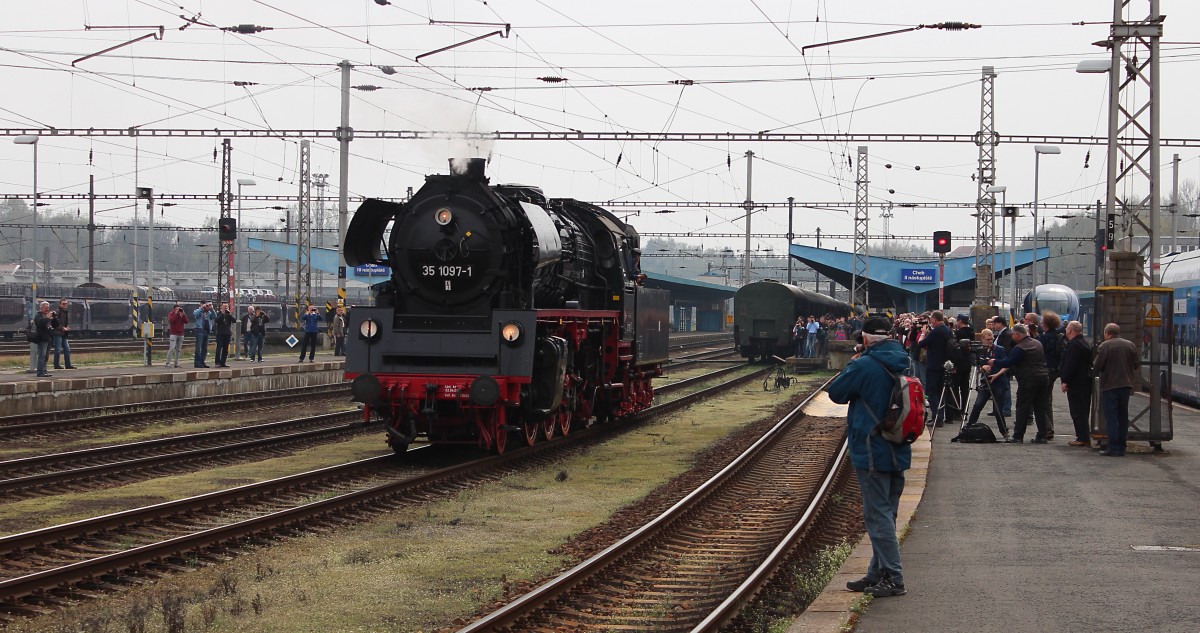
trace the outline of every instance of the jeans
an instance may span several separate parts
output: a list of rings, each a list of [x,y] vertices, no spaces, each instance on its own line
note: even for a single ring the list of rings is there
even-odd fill
[[[1074,430],[1077,441],[1090,443],[1090,426],[1089,422],[1092,385],[1090,379],[1074,383],[1068,384],[1067,399]]]
[[[992,383],[992,387],[996,402],[993,406],[999,406],[1003,416],[1010,418],[1012,414],[1011,379],[1007,373]]]
[[[1124,455],[1126,448],[1129,424],[1128,411],[1128,406],[1132,388],[1127,387],[1104,390],[1101,395],[1101,402],[1106,422],[1107,448],[1109,452]]]
[[[39,376],[47,374],[46,365],[49,350],[50,342],[48,341],[37,343],[37,357],[36,374]]]
[[[242,333],[242,345],[240,358],[253,358],[253,342],[256,336],[249,332]]]
[[[202,331],[195,331],[195,338],[194,367],[201,367],[206,364],[209,333]]]
[[[343,336],[340,337],[336,336],[334,338],[334,356],[345,356],[345,337]]]
[[[169,337],[169,345],[166,356],[166,365],[174,364],[174,366],[178,367],[184,335],[182,334],[176,335],[172,333]],[[172,355],[174,359],[172,362]]]
[[[976,399],[969,414],[968,420],[968,424],[973,424],[978,421],[983,409],[992,398],[994,392],[999,391],[995,388],[1003,379],[999,378],[990,384],[992,388],[990,391],[987,387],[981,387],[976,390]],[[993,404],[993,414],[996,420],[997,428],[1001,435],[1005,437],[1009,437],[1009,432],[1002,411],[997,409]]]
[[[870,579],[879,580],[886,576],[891,577],[896,584],[903,585],[903,579],[896,528],[899,501],[905,484],[904,471],[871,471],[867,469],[855,468],[862,499],[864,524],[872,546],[872,556],[866,575]]]
[[[317,345],[317,338],[318,334],[314,332],[305,332],[301,343],[300,352],[300,360],[303,361],[307,349],[309,360],[312,361],[314,357]]]
[[[804,357],[809,358],[814,357],[816,350],[816,337],[813,335],[809,335],[805,340],[805,350]]]
[[[1054,435],[1054,419],[1052,403],[1052,399],[1056,382],[1059,377],[1057,369],[1048,369],[1048,387],[1046,393],[1046,400],[1047,419],[1046,428],[1048,437]]]
[[[262,355],[265,339],[265,334],[261,333],[253,334],[252,348],[254,351],[252,358],[256,355],[258,360],[262,362]]]
[[[67,335],[52,334],[51,338],[54,354],[54,366],[56,369],[61,368],[60,363],[60,350],[62,354],[65,366],[70,367],[72,366],[70,357],[71,353]]]

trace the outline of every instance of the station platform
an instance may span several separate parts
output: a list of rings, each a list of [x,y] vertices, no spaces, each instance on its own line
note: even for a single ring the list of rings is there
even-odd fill
[[[75,370],[51,370],[52,376],[40,378],[22,369],[0,371],[0,416],[11,416],[65,409],[136,404],[142,402],[331,384],[344,380],[344,359],[327,353],[318,353],[313,362],[297,362],[297,352],[264,356],[264,363],[229,359],[227,368],[215,367],[211,353],[208,358],[209,368],[194,368],[191,353],[186,354],[178,368],[166,366],[160,353],[153,366],[133,363],[78,364]]]
[[[959,425],[947,425],[914,445],[913,467],[908,473],[897,523],[903,537],[901,552],[907,595],[873,600],[862,607],[862,594],[846,591],[844,582],[863,577],[872,551],[865,536],[822,594],[789,628],[788,633],[879,633],[897,631],[1031,632],[1200,631],[1200,592],[1195,591],[1200,562],[1200,410],[1176,404],[1174,411],[1174,440],[1163,443],[1164,452],[1153,453],[1147,443],[1130,443],[1126,458],[1104,457],[1094,448],[1066,446],[1074,438],[1064,396],[1055,385],[1055,438],[1046,445],[1027,444],[951,444]],[[1138,395],[1134,394],[1130,409],[1136,411]]]

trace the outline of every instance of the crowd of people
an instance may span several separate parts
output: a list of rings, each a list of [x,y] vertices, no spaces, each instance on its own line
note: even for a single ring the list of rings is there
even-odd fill
[[[1022,444],[1031,421],[1036,430],[1030,444],[1045,444],[1055,437],[1051,400],[1056,381],[1067,398],[1074,439],[1067,443],[1074,447],[1090,447],[1090,407],[1093,376],[1097,376],[1107,438],[1100,455],[1119,457],[1125,455],[1129,423],[1128,404],[1134,386],[1140,384],[1140,362],[1136,344],[1120,337],[1120,326],[1111,322],[1103,328],[1103,342],[1095,347],[1085,338],[1080,321],[1064,322],[1049,309],[1039,314],[1030,313],[1010,328],[1003,317],[988,318],[984,329],[976,334],[967,315],[958,315],[951,324],[941,311],[901,315],[895,320],[871,316],[853,336],[859,341],[858,353],[827,388],[833,402],[848,404],[847,440],[862,499],[864,524],[873,550],[866,576],[846,583],[847,589],[881,598],[906,594],[895,523],[912,447],[885,440],[878,428],[890,405],[898,374],[905,373],[921,379],[932,416],[928,424],[938,426],[967,415],[967,423],[976,423],[988,403],[1005,443]],[[1011,434],[1005,421],[1011,416],[1014,378],[1016,394],[1016,412]],[[963,411],[973,388],[977,399],[969,412]],[[969,383],[973,366],[978,368],[976,386]]]
[[[216,367],[228,367],[229,347],[234,341],[235,331],[240,338],[242,354],[236,359],[262,363],[267,324],[271,317],[260,307],[250,305],[240,319],[234,317],[226,304],[215,310],[211,301],[204,301],[189,317],[177,302],[168,316],[169,332],[169,343],[166,366],[177,368],[187,323],[192,323],[195,344],[193,362],[194,368],[208,368],[207,359],[210,336],[215,339],[214,360]],[[300,318],[303,330],[299,361],[303,363],[306,352],[310,363],[314,361],[318,339],[324,319],[315,305],[309,305]],[[344,307],[338,306],[331,316],[326,331],[334,341],[334,356],[344,356],[346,323]]]
[[[792,331],[792,341],[795,347],[795,356],[799,358],[820,358],[828,355],[828,340],[848,340],[862,328],[862,321],[857,317],[836,317],[827,314],[820,317],[812,315],[806,317],[802,315],[798,317]]]

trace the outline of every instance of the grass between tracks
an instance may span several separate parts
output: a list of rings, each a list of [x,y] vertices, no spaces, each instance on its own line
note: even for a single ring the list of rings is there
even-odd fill
[[[148,587],[130,590],[112,598],[86,602],[68,611],[11,626],[11,631],[183,631],[226,631],[428,631],[471,616],[479,607],[502,596],[515,583],[535,582],[559,571],[568,560],[548,553],[578,533],[604,522],[614,511],[635,502],[676,475],[691,468],[698,453],[722,437],[763,416],[784,401],[816,386],[826,378],[811,376],[789,390],[765,393],[756,381],[717,401],[703,403],[626,433],[552,465],[516,472],[448,499],[383,515],[369,522],[327,534],[297,537],[224,563],[173,576]]]

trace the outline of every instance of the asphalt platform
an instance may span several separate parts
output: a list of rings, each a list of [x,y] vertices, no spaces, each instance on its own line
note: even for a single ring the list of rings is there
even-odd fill
[[[855,631],[859,633],[908,632],[1037,632],[1200,631],[1200,450],[1200,411],[1180,405],[1174,407],[1174,439],[1163,444],[1165,452],[1153,453],[1147,444],[1131,442],[1125,458],[1104,457],[1095,448],[1066,446],[1073,437],[1064,394],[1055,389],[1055,437],[1048,445],[952,444],[958,425],[939,428],[928,442],[915,445],[913,469],[909,473],[897,525],[909,527],[901,547],[907,595],[873,600],[861,609],[861,595],[844,590],[845,581],[862,576],[871,552],[865,538],[813,606],[793,624],[788,633]],[[1140,395],[1133,395],[1131,410],[1138,410]]]

